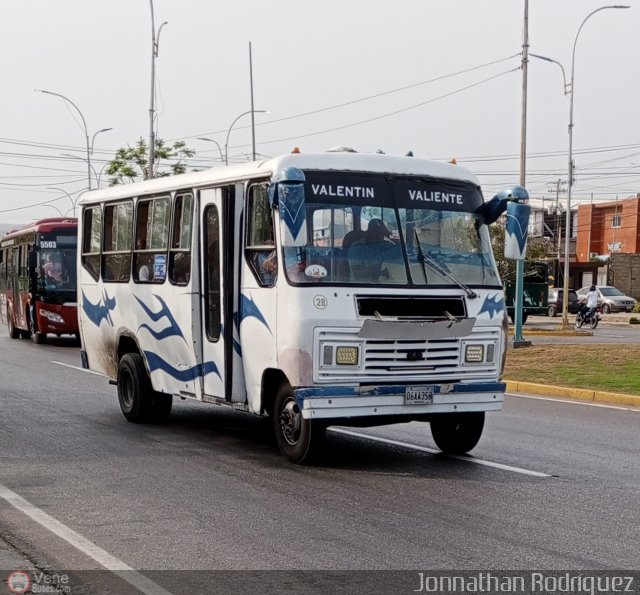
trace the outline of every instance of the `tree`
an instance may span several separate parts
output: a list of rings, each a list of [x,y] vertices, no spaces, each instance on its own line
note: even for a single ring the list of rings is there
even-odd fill
[[[110,177],[110,185],[114,185],[133,182],[142,179],[146,180],[150,178],[149,172],[148,143],[141,137],[134,147],[121,148],[117,150],[114,158],[108,165],[107,173]],[[185,159],[195,155],[195,151],[187,147],[184,141],[176,141],[171,145],[166,145],[162,139],[155,139],[155,163],[152,177],[162,177],[179,174],[186,172],[186,166]],[[172,162],[163,164],[163,161],[172,160]]]

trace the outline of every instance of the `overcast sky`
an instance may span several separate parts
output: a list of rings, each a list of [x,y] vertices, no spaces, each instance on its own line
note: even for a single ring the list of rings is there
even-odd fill
[[[524,0],[281,0],[265,1],[154,0],[156,29],[166,20],[160,36],[157,62],[157,134],[167,141],[182,139],[198,153],[189,166],[193,168],[221,164],[217,145],[196,139],[203,136],[215,139],[223,147],[231,122],[250,107],[248,44],[252,41],[255,109],[269,110],[270,114],[256,114],[257,152],[268,157],[289,152],[294,145],[309,153],[344,144],[360,151],[399,154],[412,150],[416,156],[441,160],[455,158],[478,175],[487,199],[503,186],[518,182],[523,72],[519,69],[523,32]],[[117,149],[149,135],[151,63],[151,21],[149,0],[21,0],[3,3],[0,27],[2,90],[0,94],[0,223],[17,223],[67,212],[72,203],[59,187],[74,197],[87,188],[84,130],[76,112],[65,100],[33,91],[40,88],[64,95],[79,106],[91,136],[102,128],[114,128],[96,136],[92,163],[98,174]],[[579,35],[575,59],[574,150],[577,172],[573,195],[578,200],[612,200],[640,193],[639,1],[629,0],[630,10],[603,10],[589,19]],[[555,183],[567,175],[569,100],[563,93],[562,72],[557,65],[532,58],[529,65],[527,186],[533,196],[556,199]],[[529,0],[529,50],[561,62],[570,78],[573,42],[584,17],[606,3],[595,0]],[[233,128],[229,140],[229,161],[245,161],[251,154],[250,116],[242,117]]]

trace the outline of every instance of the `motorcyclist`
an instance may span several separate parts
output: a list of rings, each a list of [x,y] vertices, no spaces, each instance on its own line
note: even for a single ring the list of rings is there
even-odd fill
[[[581,312],[583,319],[586,319],[590,317],[596,309],[598,305],[598,293],[595,285],[591,285],[588,293],[585,298],[585,302],[582,307]]]

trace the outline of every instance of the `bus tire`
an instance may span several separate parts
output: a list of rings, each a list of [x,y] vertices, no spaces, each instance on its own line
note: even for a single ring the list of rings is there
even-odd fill
[[[480,439],[483,429],[485,416],[485,412],[470,412],[466,413],[440,414],[432,419],[430,423],[432,436],[439,449],[445,453],[459,455],[467,453],[475,447]]]
[[[152,387],[141,355],[137,353],[125,353],[119,361],[117,376],[117,388],[119,404],[126,419],[133,423],[145,423],[151,420],[152,404]]]
[[[8,309],[7,312],[8,332],[11,339],[18,339],[20,336],[20,331],[14,326],[13,319],[13,313],[11,309]]]
[[[46,334],[38,332],[34,332],[32,333],[31,334],[31,338],[34,343],[39,345],[41,344],[45,344],[47,340],[47,338]]]
[[[286,459],[293,463],[308,463],[317,457],[325,438],[326,427],[323,423],[304,419],[295,398],[293,390],[287,381],[280,385],[275,399],[273,413],[273,427],[277,444],[280,451]]]
[[[32,320],[29,318],[28,322],[30,339],[32,339],[33,343],[38,345],[46,343],[46,334],[37,332],[35,330]]]

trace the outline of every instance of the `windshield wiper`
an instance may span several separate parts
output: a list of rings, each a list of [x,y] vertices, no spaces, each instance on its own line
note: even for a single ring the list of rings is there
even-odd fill
[[[414,229],[418,250],[418,257],[423,266],[423,270],[425,264],[429,264],[433,268],[440,274],[448,278],[465,291],[470,300],[479,297],[473,290],[452,275],[437,261],[432,257],[424,253],[418,235],[417,229],[415,227]],[[426,269],[425,271],[425,280],[426,278]]]

